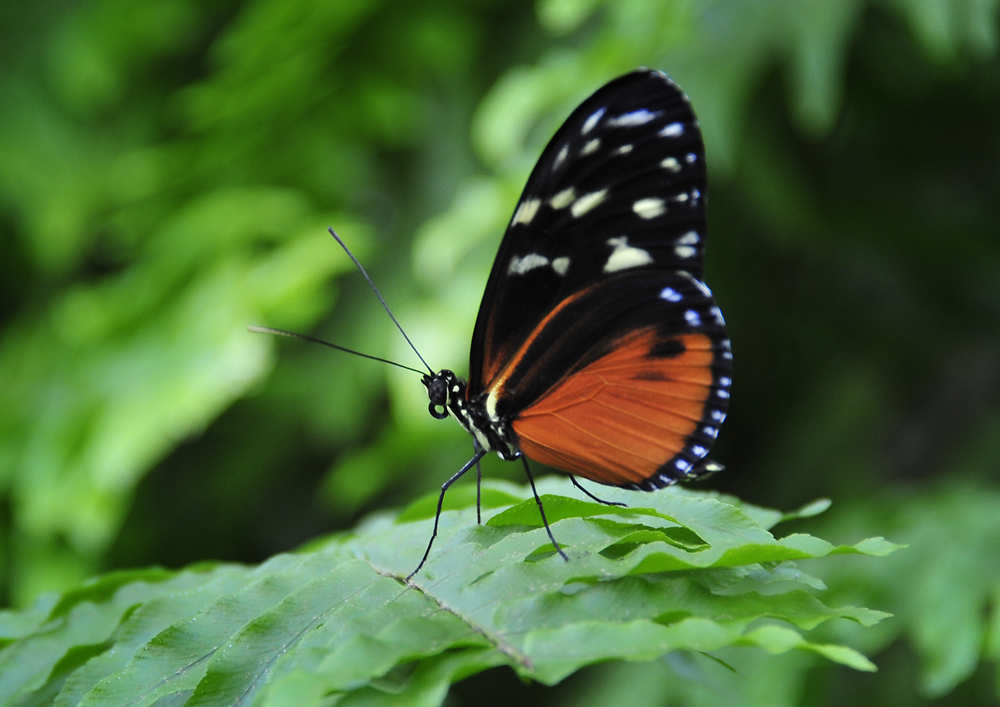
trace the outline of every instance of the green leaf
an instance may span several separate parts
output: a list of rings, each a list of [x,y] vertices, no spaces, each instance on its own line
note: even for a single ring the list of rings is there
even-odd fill
[[[873,633],[882,635],[867,638],[866,650],[878,650],[896,638],[907,637],[920,660],[919,689],[929,697],[943,696],[974,674],[980,664],[996,655],[997,637],[996,602],[1000,592],[1000,560],[995,549],[1000,545],[1000,517],[997,513],[1000,496],[994,489],[972,485],[940,488],[924,494],[906,494],[895,500],[861,504],[824,519],[835,533],[848,526],[854,531],[876,528],[908,542],[908,550],[866,567],[835,562],[826,573],[833,593],[855,602],[871,596],[892,609],[899,619]],[[857,544],[867,554],[878,557],[899,547],[880,538],[870,538]],[[846,633],[830,629],[825,636],[840,642]]]
[[[54,608],[47,620],[26,636],[5,647],[0,653],[0,699],[35,691],[45,685],[54,668],[69,652],[82,646],[94,646],[108,641],[121,622],[130,620],[138,606],[161,595],[190,590],[210,580],[210,572],[190,571],[172,574],[162,570],[132,572],[129,583],[129,573],[114,573],[68,593]],[[111,595],[107,592],[110,585],[117,588]],[[151,575],[160,581],[149,581]]]
[[[814,517],[828,510],[832,503],[830,499],[821,498],[813,501],[803,506],[797,510],[787,513],[782,516],[781,522]]]
[[[861,654],[850,648],[843,646],[808,644],[797,632],[781,627],[772,625],[759,628],[746,634],[740,639],[740,643],[747,645],[755,645],[772,654],[781,654],[793,649],[800,648],[813,651],[831,660],[859,670],[871,672],[876,671],[877,667]]]
[[[584,666],[610,660],[648,661],[680,649],[711,653],[730,646],[753,646],[772,654],[805,650],[863,671],[874,667],[849,646],[813,642],[803,634],[837,617],[870,627],[888,614],[861,608],[828,606],[809,591],[822,584],[798,571],[788,558],[810,558],[841,552],[875,555],[893,549],[887,542],[839,546],[803,534],[775,538],[743,511],[711,494],[618,492],[632,507],[614,508],[584,500],[565,480],[547,479],[540,483],[553,531],[571,557],[568,562],[555,555],[527,489],[500,483],[486,485],[484,495],[496,508],[484,508],[485,524],[476,525],[474,507],[442,513],[438,538],[426,566],[408,583],[404,580],[422,555],[431,530],[431,518],[407,522],[377,516],[350,534],[334,536],[302,553],[278,556],[258,567],[224,565],[174,573],[159,569],[109,574],[63,596],[39,623],[38,608],[25,612],[24,634],[1,651],[0,699],[73,705],[311,705],[337,694],[346,704],[440,704],[453,681],[498,665],[508,665],[524,678],[552,685]],[[407,510],[403,517],[425,516],[426,498]],[[475,502],[469,492],[455,504]]]

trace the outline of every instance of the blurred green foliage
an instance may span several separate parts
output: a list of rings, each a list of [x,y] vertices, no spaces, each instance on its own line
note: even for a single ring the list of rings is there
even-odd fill
[[[486,274],[523,182],[544,143],[572,107],[605,80],[643,64],[665,70],[690,94],[706,135],[712,199],[707,274],[730,324],[736,360],[733,407],[714,455],[730,468],[711,484],[767,506],[791,507],[822,495],[836,500],[826,519],[799,522],[844,543],[879,534],[912,546],[881,565],[842,562],[822,575],[835,594],[899,615],[850,645],[866,645],[883,672],[864,678],[795,657],[722,656],[737,674],[697,657],[587,672],[552,693],[525,692],[526,699],[609,702],[632,690],[637,704],[987,704],[998,695],[1000,499],[1000,69],[997,0],[620,0],[467,1],[336,0],[94,0],[21,2],[0,2],[0,589],[7,603],[23,606],[43,591],[70,587],[95,571],[156,563],[177,566],[203,559],[257,561],[435,487],[468,457],[471,445],[461,429],[428,418],[424,394],[412,375],[311,346],[248,334],[247,323],[297,329],[407,363],[413,357],[324,229],[332,224],[363,260],[427,360],[461,372]],[[464,702],[528,689],[496,672],[456,687],[452,698]],[[486,473],[517,479],[516,469],[491,462]]]

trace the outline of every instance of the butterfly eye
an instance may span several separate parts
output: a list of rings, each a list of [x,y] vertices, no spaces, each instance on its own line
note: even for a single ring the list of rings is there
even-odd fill
[[[447,407],[448,393],[448,382],[442,377],[436,376],[425,381],[430,402],[428,409],[430,414],[437,419],[445,419],[448,415]]]

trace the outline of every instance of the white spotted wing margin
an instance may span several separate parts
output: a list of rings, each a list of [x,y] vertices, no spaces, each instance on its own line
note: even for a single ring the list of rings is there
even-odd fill
[[[609,279],[620,280],[622,288],[629,279],[618,276],[634,271],[683,272],[701,281],[706,234],[705,205],[707,187],[702,137],[689,101],[676,84],[659,71],[639,70],[609,82],[576,108],[547,145],[531,175],[500,246],[479,311],[471,346],[469,398],[483,392],[505,363],[552,310],[575,293]],[[614,302],[628,302],[628,292],[615,291]]]

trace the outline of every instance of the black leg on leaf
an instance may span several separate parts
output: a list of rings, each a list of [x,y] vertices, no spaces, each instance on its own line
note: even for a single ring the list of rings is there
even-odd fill
[[[419,564],[406,578],[407,583],[422,568],[428,557],[432,546],[438,531],[439,520],[442,510],[443,499],[447,490],[451,485],[465,474],[475,463],[476,465],[487,452],[484,450],[479,450],[471,460],[464,465],[462,469],[445,482],[441,488],[434,523],[432,534],[424,554]]]
[[[482,479],[481,464],[480,460],[482,455],[479,455],[480,450],[480,446],[477,439],[473,435],[474,451],[477,456],[476,466],[477,470],[477,525],[481,525],[481,485]]]
[[[547,521],[545,514],[543,505],[535,487],[535,484],[528,463],[527,457],[522,455],[521,457],[537,506],[538,506],[543,524],[553,545],[558,553],[564,560],[568,561],[569,559],[556,540]]]
[[[598,497],[582,486],[572,474],[568,474],[572,483],[581,491],[590,498],[599,503],[606,505],[622,507],[627,507],[627,504],[620,502],[614,502],[605,500]]]

